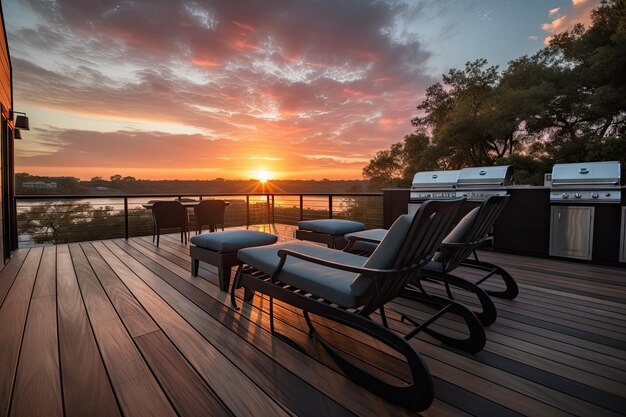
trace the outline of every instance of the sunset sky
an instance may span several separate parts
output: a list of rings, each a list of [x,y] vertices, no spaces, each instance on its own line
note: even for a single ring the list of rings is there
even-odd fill
[[[148,179],[253,179],[259,170],[269,171],[272,177],[282,179],[361,179],[361,170],[378,150],[385,149],[412,131],[410,120],[426,89],[452,67],[462,68],[466,61],[484,57],[503,68],[510,59],[539,51],[551,34],[570,28],[576,22],[589,23],[589,12],[600,0],[435,0],[413,1],[302,0],[217,1],[151,0],[2,0],[13,67],[15,110],[28,113],[31,128],[16,145],[16,171],[40,175],[69,175],[87,179],[94,176],[127,175]]]

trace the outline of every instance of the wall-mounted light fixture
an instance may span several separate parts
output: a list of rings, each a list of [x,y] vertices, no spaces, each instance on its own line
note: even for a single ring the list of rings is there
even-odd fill
[[[23,139],[22,138],[20,129],[14,129],[13,131],[13,135],[14,139],[19,140]]]
[[[22,112],[12,111],[10,117],[13,118],[15,114],[19,114],[19,115],[15,117],[15,122],[14,127],[17,129],[26,130],[30,130],[29,125],[29,119],[26,115],[26,113]]]

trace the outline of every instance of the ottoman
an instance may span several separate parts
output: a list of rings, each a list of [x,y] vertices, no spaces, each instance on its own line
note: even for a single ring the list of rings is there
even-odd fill
[[[231,268],[240,264],[237,258],[237,251],[244,248],[274,244],[278,240],[277,236],[268,233],[246,230],[230,230],[221,232],[207,233],[193,236],[191,239],[192,246],[190,246],[191,266],[193,276],[198,276],[199,261],[203,261],[218,268],[219,284],[221,291],[228,291],[231,272]]]
[[[319,220],[308,220],[298,222],[298,230],[296,230],[296,239],[304,240],[326,244],[330,248],[341,249],[345,246],[347,242],[344,238],[345,234],[357,232],[365,230],[365,224],[355,221],[336,219],[321,219]]]

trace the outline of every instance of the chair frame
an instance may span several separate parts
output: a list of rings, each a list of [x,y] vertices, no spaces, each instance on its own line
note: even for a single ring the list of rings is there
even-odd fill
[[[207,209],[205,206],[209,205],[208,209],[213,209],[211,206],[221,206],[222,213],[221,214],[221,222],[217,223],[207,224],[209,227],[209,231],[213,233],[219,224],[224,232],[224,221],[225,223],[224,214],[227,203],[223,200],[214,200],[204,200],[200,201],[198,205],[194,206],[194,210],[195,224],[196,234],[202,234],[202,228],[203,224],[200,219],[199,212],[204,209]]]
[[[155,236],[156,238],[156,245],[158,248],[160,241],[160,232],[161,228],[181,228],[181,243],[187,244],[188,231],[187,210],[184,205],[177,201],[155,201],[152,207],[153,230],[152,241],[155,242]],[[168,223],[164,226],[158,224],[157,217],[158,216],[157,211],[162,207],[166,207],[172,211],[177,210],[179,206],[184,211],[184,216],[181,216],[182,221],[180,224]],[[183,214],[182,210],[180,214]]]
[[[454,300],[454,295],[450,287],[456,287],[472,293],[476,296],[481,306],[481,311],[473,311],[485,327],[494,323],[497,318],[497,310],[490,296],[513,299],[518,295],[519,291],[517,284],[511,275],[498,266],[485,262],[480,261],[476,251],[490,239],[488,235],[509,197],[510,196],[491,196],[482,203],[476,216],[463,238],[464,242],[454,243],[442,243],[440,247],[442,271],[438,271],[427,267],[422,268],[420,275],[415,277],[405,291],[404,296],[425,302],[440,303],[445,303],[441,297],[430,294],[423,286],[420,280],[428,280],[440,282],[445,286],[446,293],[449,299]],[[450,273],[459,266],[464,266],[488,272],[477,281],[473,282]],[[494,275],[499,275],[507,287],[502,291],[483,290],[480,285]],[[375,239],[369,239],[350,235],[348,244],[344,250],[349,252],[358,240],[376,244],[380,242]],[[403,320],[411,321],[408,317],[403,316]],[[474,259],[468,259],[473,253]]]
[[[413,219],[391,269],[378,269],[359,267],[330,261],[295,251],[282,249],[278,251],[279,265],[271,276],[244,264],[239,267],[231,291],[231,301],[233,308],[238,309],[234,290],[242,286],[252,292],[257,291],[269,296],[270,330],[275,336],[273,304],[274,298],[303,310],[304,317],[311,337],[315,337],[350,379],[387,400],[414,411],[426,410],[433,400],[433,385],[429,371],[418,352],[408,340],[412,337],[403,337],[388,329],[383,305],[399,295],[411,277],[415,276],[431,257],[451,227],[453,220],[464,199],[445,202],[428,202],[423,205]],[[412,383],[405,386],[391,385],[359,367],[336,350],[318,333],[311,319],[310,313],[352,328],[376,339],[405,357],[412,377]],[[289,256],[324,266],[372,278],[372,284],[367,292],[358,300],[360,307],[355,309],[346,308],[281,282],[278,277]],[[371,320],[370,314],[380,310],[383,326]],[[482,332],[484,346],[484,332],[480,323],[470,311],[466,309]],[[451,300],[449,304],[458,304]]]

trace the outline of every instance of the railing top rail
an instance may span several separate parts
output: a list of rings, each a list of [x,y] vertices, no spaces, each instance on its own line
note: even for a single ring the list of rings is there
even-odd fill
[[[183,193],[161,194],[99,194],[69,195],[17,195],[13,198],[17,200],[47,200],[70,199],[97,199],[128,198],[155,198],[198,197],[198,196],[209,197],[213,196],[218,197],[253,196],[265,196],[269,195],[278,196],[288,196],[321,197],[329,196],[338,197],[383,197],[382,193],[289,193],[273,193],[268,192],[264,193]]]

